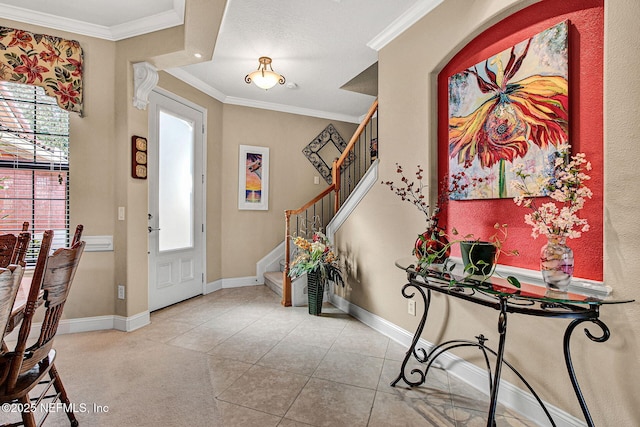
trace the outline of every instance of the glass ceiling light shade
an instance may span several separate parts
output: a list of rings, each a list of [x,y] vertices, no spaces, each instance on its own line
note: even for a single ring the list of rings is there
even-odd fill
[[[279,83],[282,85],[285,83],[285,77],[273,71],[271,64],[272,60],[268,57],[260,57],[258,69],[245,76],[245,81],[247,84],[254,83],[262,89],[267,90]]]

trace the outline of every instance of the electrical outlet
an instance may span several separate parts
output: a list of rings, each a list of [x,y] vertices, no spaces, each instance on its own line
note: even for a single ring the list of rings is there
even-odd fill
[[[125,286],[123,285],[118,285],[118,299],[125,299]]]
[[[416,314],[416,302],[413,300],[409,300],[408,303],[408,314],[415,316]]]

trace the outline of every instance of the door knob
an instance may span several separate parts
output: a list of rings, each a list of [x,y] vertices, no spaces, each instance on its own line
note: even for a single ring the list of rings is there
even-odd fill
[[[151,233],[153,231],[158,231],[161,229],[159,228],[153,228],[150,226],[148,226],[148,232]]]

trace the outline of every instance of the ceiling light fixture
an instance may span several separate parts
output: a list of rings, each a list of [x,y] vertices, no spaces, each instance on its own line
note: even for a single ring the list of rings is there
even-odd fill
[[[262,89],[267,90],[279,83],[281,85],[285,83],[285,77],[273,71],[271,64],[272,60],[268,57],[259,57],[259,65],[257,70],[252,72],[245,76],[245,81],[247,84],[254,83]]]

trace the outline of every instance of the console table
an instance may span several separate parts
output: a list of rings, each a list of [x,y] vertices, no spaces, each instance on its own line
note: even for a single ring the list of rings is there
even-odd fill
[[[495,417],[499,384],[503,365],[512,370],[529,390],[544,411],[553,427],[555,423],[543,402],[527,381],[514,367],[504,359],[504,353],[507,329],[507,314],[512,313],[551,318],[564,318],[573,319],[565,330],[563,343],[565,363],[576,395],[588,426],[594,425],[574,371],[570,351],[570,342],[572,334],[576,327],[585,322],[590,322],[598,326],[601,332],[595,336],[585,327],[584,332],[591,341],[598,342],[606,342],[610,335],[609,329],[599,318],[600,307],[604,305],[634,302],[630,299],[616,299],[609,295],[591,296],[574,293],[549,291],[545,287],[520,281],[520,288],[511,284],[508,280],[494,276],[486,278],[459,275],[435,265],[418,273],[414,265],[416,258],[405,258],[396,261],[396,266],[407,272],[408,283],[402,287],[402,294],[407,300],[416,294],[409,289],[414,288],[422,297],[425,308],[408,350],[403,361],[399,375],[390,385],[395,386],[401,379],[409,386],[419,386],[425,382],[427,373],[435,359],[445,352],[454,348],[468,346],[477,347],[483,352],[489,374],[490,402],[487,423],[487,427],[495,426]],[[416,348],[425,326],[431,300],[432,291],[480,305],[493,308],[498,311],[498,324],[499,340],[496,352],[484,344],[488,340],[481,334],[476,337],[477,341],[465,340],[451,340],[437,345],[428,351],[422,348]],[[412,369],[408,374],[404,371],[412,357],[426,366],[422,369]],[[493,374],[488,354],[492,354],[496,359]]]

